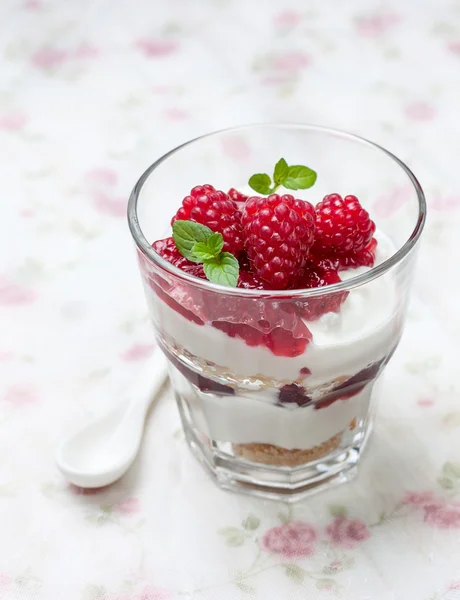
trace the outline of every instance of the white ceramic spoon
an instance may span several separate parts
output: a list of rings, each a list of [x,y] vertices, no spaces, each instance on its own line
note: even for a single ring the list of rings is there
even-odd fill
[[[141,443],[146,415],[152,402],[159,392],[167,377],[166,359],[160,350],[156,349],[145,370],[130,396],[104,417],[86,426],[63,442],[59,447],[56,454],[57,465],[68,481],[82,488],[96,488],[110,484],[119,479],[128,469],[136,457]]]

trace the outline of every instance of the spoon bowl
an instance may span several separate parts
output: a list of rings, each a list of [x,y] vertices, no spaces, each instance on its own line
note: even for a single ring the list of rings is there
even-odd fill
[[[138,453],[143,434],[146,415],[151,404],[157,396],[167,377],[166,360],[160,350],[156,350],[132,395],[120,403],[108,414],[81,429],[62,443],[57,450],[56,459],[58,467],[68,481],[82,488],[96,488],[108,485],[119,479],[127,471],[134,461]]]

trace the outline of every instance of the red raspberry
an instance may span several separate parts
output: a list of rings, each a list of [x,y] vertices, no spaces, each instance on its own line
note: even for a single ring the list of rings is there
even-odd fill
[[[247,289],[255,289],[260,290],[269,289],[269,284],[258,277],[250,271],[240,269],[239,275],[238,286],[236,287]]]
[[[347,380],[335,387],[316,403],[314,409],[317,410],[328,407],[339,400],[346,400],[360,393],[366,386],[377,378],[381,371],[384,365],[388,359],[384,358],[370,365]]]
[[[304,406],[312,403],[313,401],[311,397],[306,394],[305,388],[295,383],[287,384],[282,387],[279,392],[279,404],[290,404],[294,403],[300,406]]]
[[[338,256],[357,255],[367,248],[375,231],[375,224],[370,218],[368,213],[361,205],[358,199],[354,195],[349,195],[344,198],[337,194],[330,194],[317,204],[315,211],[316,215],[316,231],[313,252],[321,256],[334,255]]]
[[[182,256],[176,246],[172,237],[170,237],[165,239],[154,242],[152,246],[155,251],[166,260],[183,271],[200,278],[206,279],[202,265],[191,261]]]
[[[241,210],[243,206],[248,199],[248,196],[242,193],[236,189],[235,188],[231,188],[228,192],[228,196],[229,196],[231,200],[235,201]]]
[[[187,319],[199,325],[203,325],[204,321],[201,309],[202,301],[200,293],[193,286],[186,283],[171,282],[170,278],[165,278],[156,271],[152,272],[148,269],[144,262],[143,274],[147,283],[155,292],[157,296],[171,308],[176,311]],[[202,265],[190,261],[183,257],[176,248],[173,238],[155,241],[152,246],[155,251],[166,260],[183,271],[200,278],[205,279],[205,277]]]
[[[355,268],[360,266],[373,267],[375,260],[375,256],[377,245],[377,240],[374,238],[372,238],[368,245],[364,249],[359,252],[344,256],[341,256],[338,262],[340,268]]]
[[[252,347],[259,346],[266,346],[275,356],[294,357],[303,354],[312,337],[311,333],[299,317],[292,330],[276,327],[266,333],[255,327],[244,323],[233,323],[222,321],[216,321],[212,323],[214,327],[222,331],[232,338],[238,338],[244,340],[247,345]]]
[[[316,262],[312,260],[308,260],[304,274],[299,284],[299,288],[312,288],[321,287],[341,282],[337,269],[337,265],[332,261],[325,259]],[[323,315],[329,312],[339,312],[341,306],[348,296],[348,292],[345,291],[313,297],[299,303],[300,309],[300,313],[305,319],[313,321],[318,319]]]
[[[192,189],[189,196],[186,196],[182,202],[182,206],[173,218],[171,224],[178,220],[189,220],[197,222],[207,226],[213,231],[221,233],[224,239],[224,250],[231,253],[236,256],[242,251],[244,244],[242,228],[240,221],[241,214],[236,203],[230,199],[228,195],[221,191],[216,191],[213,186],[208,184],[201,186],[197,186]]]
[[[286,289],[295,284],[304,266],[307,254],[313,242],[314,236],[314,207],[308,202],[294,199],[292,195],[283,195],[273,194],[265,198],[255,197],[249,198],[243,210],[241,221],[244,228],[246,250],[254,272],[262,279],[268,282],[272,289]]]

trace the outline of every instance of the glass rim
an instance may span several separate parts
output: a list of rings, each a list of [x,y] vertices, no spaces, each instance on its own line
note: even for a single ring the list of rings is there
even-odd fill
[[[421,235],[425,224],[427,208],[425,196],[420,184],[412,171],[405,163],[392,153],[381,146],[363,137],[337,129],[307,124],[277,122],[269,123],[258,123],[226,128],[203,134],[183,143],[164,154],[147,168],[136,183],[130,195],[127,212],[129,228],[138,249],[150,260],[162,269],[174,276],[204,290],[238,296],[251,297],[289,298],[322,296],[333,293],[352,289],[367,283],[385,274],[406,257],[415,246]],[[185,147],[205,138],[216,136],[223,133],[235,133],[257,128],[273,128],[296,129],[328,134],[362,144],[371,148],[381,151],[397,164],[406,173],[416,192],[418,203],[418,216],[415,226],[406,242],[397,251],[380,264],[361,274],[340,282],[322,287],[305,289],[279,290],[260,290],[230,287],[218,284],[193,276],[176,267],[159,255],[151,246],[143,233],[138,220],[137,205],[140,194],[144,184],[157,167],[170,157]]]

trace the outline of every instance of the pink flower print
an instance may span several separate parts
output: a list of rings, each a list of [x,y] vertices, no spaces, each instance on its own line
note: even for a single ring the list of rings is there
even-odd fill
[[[45,5],[39,0],[26,0],[26,1],[23,6],[28,10],[35,10],[40,9]]]
[[[150,356],[155,346],[152,344],[135,344],[132,346],[121,355],[122,359],[127,362],[131,362],[144,359]]]
[[[421,492],[407,492],[402,501],[404,504],[408,504],[414,506],[422,506],[433,503],[434,499],[434,494],[430,491],[423,491]]]
[[[73,54],[75,58],[80,59],[91,59],[96,58],[100,54],[99,50],[95,46],[90,44],[86,42],[83,42],[76,48]]]
[[[342,561],[338,560],[334,560],[330,563],[329,568],[329,570],[332,572],[337,572],[343,568],[343,564]]]
[[[163,115],[167,120],[172,121],[182,121],[190,118],[190,114],[188,111],[181,109],[172,107],[167,109],[163,111]]]
[[[266,551],[280,554],[287,558],[306,556],[312,555],[314,551],[317,538],[317,534],[314,528],[310,524],[298,521],[293,521],[271,529],[267,531],[262,540],[262,546]]]
[[[13,306],[29,304],[35,301],[37,296],[35,292],[19,284],[15,283],[5,276],[0,276],[0,305],[6,306],[7,305]]]
[[[460,528],[460,505],[455,504],[450,506],[441,502],[436,502],[424,506],[424,521],[430,525],[442,529]]]
[[[444,212],[444,211],[448,212],[457,209],[460,205],[460,195],[448,195],[450,196],[435,195],[431,200],[430,207],[437,211]]]
[[[345,548],[352,548],[361,542],[369,538],[370,534],[368,529],[365,523],[357,519],[352,520],[342,516],[336,518],[326,529],[326,531],[331,540],[334,545]]]
[[[275,24],[281,27],[294,27],[300,23],[302,19],[302,15],[299,11],[291,10],[285,10],[275,15],[274,20]]]
[[[28,219],[34,217],[36,213],[35,212],[33,209],[27,208],[22,208],[24,209],[20,209],[19,214],[22,218],[24,218]]]
[[[0,351],[0,362],[5,362],[13,359],[14,357],[14,353],[11,351]]]
[[[140,508],[140,503],[138,499],[133,497],[129,497],[131,498],[126,498],[119,502],[113,505],[113,509],[120,514],[125,515],[130,515],[139,512]]]
[[[357,18],[355,22],[358,33],[363,36],[372,37],[376,37],[384,34],[392,28],[397,23],[401,20],[401,16],[394,13],[389,13],[385,14],[373,14]]]
[[[434,399],[430,398],[421,398],[417,400],[417,405],[422,408],[427,408],[432,407],[435,403]]]
[[[431,104],[424,102],[415,102],[406,106],[404,111],[406,116],[409,120],[416,121],[427,121],[431,120],[435,117],[436,113],[435,108]]]
[[[0,116],[0,129],[7,131],[16,131],[20,130],[24,128],[28,121],[28,117],[22,112],[16,111],[18,112],[11,112]]]
[[[456,55],[460,56],[460,41],[456,41],[454,42],[450,42],[447,47],[448,47],[449,51]]]
[[[179,47],[178,43],[172,40],[151,39],[147,39],[143,38],[136,41],[135,46],[144,53],[144,55],[150,58],[160,58],[171,55],[177,51]]]
[[[451,582],[450,582],[446,589],[449,591],[460,591],[460,580],[455,580]]]
[[[125,199],[117,199],[111,198],[104,194],[95,194],[93,197],[93,204],[98,213],[105,215],[119,217],[125,217],[127,208],[127,203]]]
[[[7,574],[3,572],[0,572],[0,590],[4,589],[8,587],[9,587],[12,582],[12,578]]]
[[[299,51],[289,51],[276,55],[273,59],[271,65],[274,70],[286,72],[295,73],[309,65],[311,61],[308,55]]]
[[[111,186],[116,185],[118,177],[117,173],[114,169],[102,167],[91,169],[87,174],[87,178],[91,181],[104,184]]]
[[[243,137],[236,135],[231,135],[222,139],[222,145],[223,151],[225,155],[231,158],[242,161],[247,159],[251,154],[251,150],[249,145]]]
[[[40,69],[47,70],[51,70],[55,69],[59,67],[68,60],[69,56],[68,52],[61,50],[50,48],[43,48],[38,50],[32,55],[31,60],[32,64],[36,67]]]
[[[11,387],[7,389],[4,396],[4,400],[16,406],[23,406],[37,402],[39,398],[38,392],[36,388],[30,385],[17,385]]]

